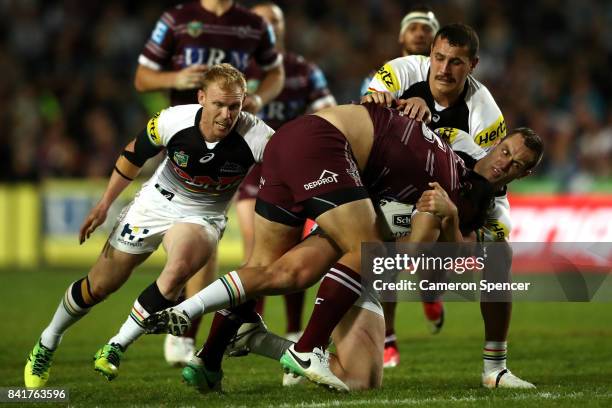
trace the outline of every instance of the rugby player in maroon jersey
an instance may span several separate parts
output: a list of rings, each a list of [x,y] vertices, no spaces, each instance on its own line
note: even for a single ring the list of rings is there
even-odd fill
[[[221,278],[190,299],[175,307],[152,316],[145,324],[151,332],[166,331],[180,333],[187,327],[190,317],[243,303],[253,296],[281,294],[308,287],[320,278],[321,272],[310,267],[322,254],[319,247],[309,240],[300,243],[300,226],[305,217],[311,217],[320,225],[334,244],[332,250],[341,252],[340,258],[330,269],[321,283],[312,317],[301,340],[285,352],[281,361],[285,368],[304,376],[315,382],[340,390],[349,389],[329,368],[329,355],[325,350],[332,331],[346,313],[362,297],[360,267],[362,242],[382,242],[376,223],[376,214],[371,200],[387,197],[400,202],[415,203],[431,182],[437,181],[453,202],[457,202],[462,181],[469,175],[473,177],[459,157],[426,126],[403,116],[395,110],[366,104],[337,106],[297,119],[282,127],[272,139],[265,152],[260,194],[257,198],[255,228],[255,247],[251,258],[246,266]],[[521,145],[506,156],[497,151],[480,165],[479,175],[496,186],[526,173],[539,158],[538,152]],[[202,378],[219,377],[221,359],[211,350],[204,350],[199,370]],[[232,335],[224,330],[217,335],[227,344]],[[382,337],[379,356],[371,356],[382,368]],[[237,322],[236,317],[226,310],[228,318]]]

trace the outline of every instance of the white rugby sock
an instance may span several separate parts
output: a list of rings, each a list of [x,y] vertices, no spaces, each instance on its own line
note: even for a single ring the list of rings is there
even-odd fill
[[[87,308],[81,292],[81,287],[88,289],[86,277],[71,284],[67,289],[62,300],[57,308],[55,313],[51,321],[41,334],[41,343],[46,347],[52,350],[56,349],[61,341],[63,335],[68,328],[79,320],[90,311],[95,302],[89,295],[85,295],[92,304]]]
[[[218,279],[190,298],[177,305],[175,309],[182,311],[188,314],[191,320],[202,315],[202,314],[217,311],[225,308],[237,306],[246,300],[245,292],[240,279],[236,271],[232,271]]]
[[[506,368],[507,352],[507,342],[486,341],[483,350],[484,373],[488,373],[492,371]]]

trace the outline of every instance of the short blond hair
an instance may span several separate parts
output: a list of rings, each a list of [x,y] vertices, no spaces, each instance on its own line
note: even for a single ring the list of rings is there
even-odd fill
[[[202,90],[206,91],[209,84],[216,83],[223,89],[227,89],[236,86],[240,88],[246,94],[247,87],[246,80],[242,72],[241,72],[231,65],[227,63],[222,63],[210,67],[205,71],[203,79]]]

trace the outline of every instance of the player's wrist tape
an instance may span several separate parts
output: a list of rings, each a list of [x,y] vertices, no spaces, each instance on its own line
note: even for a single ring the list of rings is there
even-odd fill
[[[129,181],[133,181],[134,179],[129,177],[119,170],[119,169],[115,164],[114,169],[120,176]]]

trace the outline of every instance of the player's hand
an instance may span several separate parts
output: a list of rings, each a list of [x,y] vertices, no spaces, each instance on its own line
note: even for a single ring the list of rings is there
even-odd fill
[[[360,103],[374,103],[382,106],[391,107],[395,99],[393,95],[389,92],[375,92],[368,94],[361,97]]]
[[[245,99],[243,103],[243,110],[247,112],[255,114],[256,113],[260,111],[263,106],[263,102],[262,99],[259,95],[255,94],[250,94],[245,97]]]
[[[79,235],[79,245],[85,242],[97,228],[99,226],[104,223],[107,216],[108,206],[102,203],[98,203],[90,212],[84,221],[80,228]]]
[[[403,112],[404,116],[408,116],[408,117],[417,121],[422,121],[428,124],[431,120],[431,111],[427,105],[425,100],[419,97],[414,97],[404,100],[402,99],[398,101],[398,109]]]
[[[437,216],[443,219],[446,217],[453,217],[457,215],[457,209],[455,205],[449,197],[445,190],[436,181],[428,184],[433,189],[424,191],[423,193],[417,202],[416,207],[419,212],[428,212]]]
[[[202,86],[203,82],[203,74],[207,69],[207,65],[201,64],[195,64],[187,67],[177,72],[174,88],[178,90],[198,89]]]

